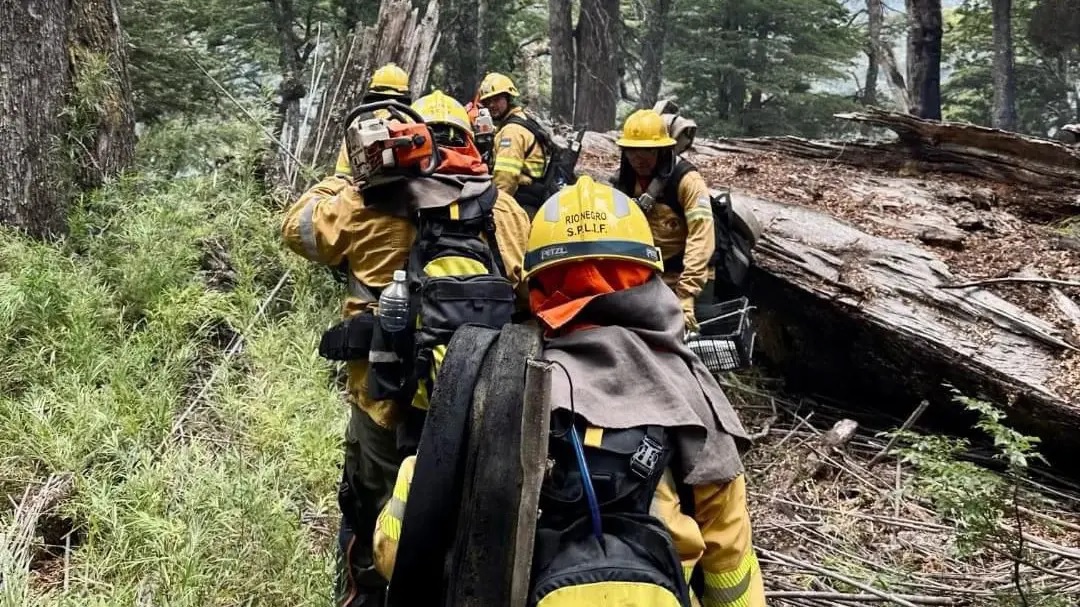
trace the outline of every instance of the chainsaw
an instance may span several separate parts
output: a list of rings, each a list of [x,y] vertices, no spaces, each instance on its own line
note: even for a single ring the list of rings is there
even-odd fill
[[[379,186],[413,177],[431,176],[439,165],[438,150],[432,133],[420,115],[408,106],[396,101],[384,100],[360,105],[351,111],[346,118],[345,146],[354,179],[361,189]]]

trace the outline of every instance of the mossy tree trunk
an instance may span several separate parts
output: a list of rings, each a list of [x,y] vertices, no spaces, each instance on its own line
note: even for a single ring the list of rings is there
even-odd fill
[[[73,110],[73,126],[80,139],[75,143],[77,182],[83,187],[96,187],[128,166],[132,159],[136,142],[134,108],[125,41],[118,14],[118,0],[74,0],[69,3],[72,21],[68,36],[69,56],[72,60],[73,92],[69,105]]]
[[[672,0],[653,0],[646,4],[646,28],[641,47],[642,67],[640,108],[652,108],[658,101],[662,82],[664,49],[666,43],[667,31],[670,25],[669,15],[673,4]]]
[[[473,98],[483,73],[487,49],[483,47],[482,40],[485,27],[480,18],[482,5],[487,5],[477,0],[450,0],[445,3],[446,9],[444,30],[444,54],[441,59],[445,74],[446,92],[455,98],[465,100]]]
[[[940,77],[942,54],[942,41],[943,33],[941,0],[906,0],[909,23],[907,41],[907,83],[911,100],[910,113],[923,119],[941,120],[941,81]]]
[[[124,49],[115,0],[0,0],[0,93],[0,168],[0,222],[42,239],[64,235],[69,198],[76,189],[97,186],[130,163],[134,144],[134,115]]]

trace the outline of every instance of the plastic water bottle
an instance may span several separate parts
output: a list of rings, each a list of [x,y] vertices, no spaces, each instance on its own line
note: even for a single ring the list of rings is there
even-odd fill
[[[392,333],[404,330],[407,326],[409,315],[409,295],[406,280],[407,276],[405,270],[395,270],[393,277],[393,282],[384,289],[380,296],[378,314],[382,330]]]

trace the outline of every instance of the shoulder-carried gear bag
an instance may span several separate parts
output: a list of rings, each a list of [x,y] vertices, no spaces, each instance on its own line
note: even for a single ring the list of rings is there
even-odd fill
[[[582,419],[560,410],[553,417],[549,454],[550,470],[541,487],[540,511],[529,602],[529,607],[567,607],[581,605],[618,605],[622,607],[689,607],[689,593],[672,539],[660,521],[649,514],[649,506],[662,475],[673,455],[673,443],[667,430],[658,426],[617,429],[589,428]]]
[[[496,329],[511,322],[515,304],[513,285],[504,276],[502,259],[497,246],[493,210],[498,191],[492,185],[478,196],[457,201],[448,206],[421,210],[417,218],[417,233],[406,267],[410,293],[410,322],[405,331],[387,336],[378,323],[374,325],[369,378],[369,395],[376,400],[391,399],[403,405],[408,413],[401,438],[406,452],[409,444],[415,445],[433,386],[434,373],[440,366],[450,340],[457,329],[468,323]],[[385,358],[375,345],[385,346]]]

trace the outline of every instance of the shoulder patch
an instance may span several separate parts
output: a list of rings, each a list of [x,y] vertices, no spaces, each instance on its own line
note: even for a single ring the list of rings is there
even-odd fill
[[[504,148],[508,148],[512,146],[512,141],[510,137],[501,138],[499,143],[499,147]]]

